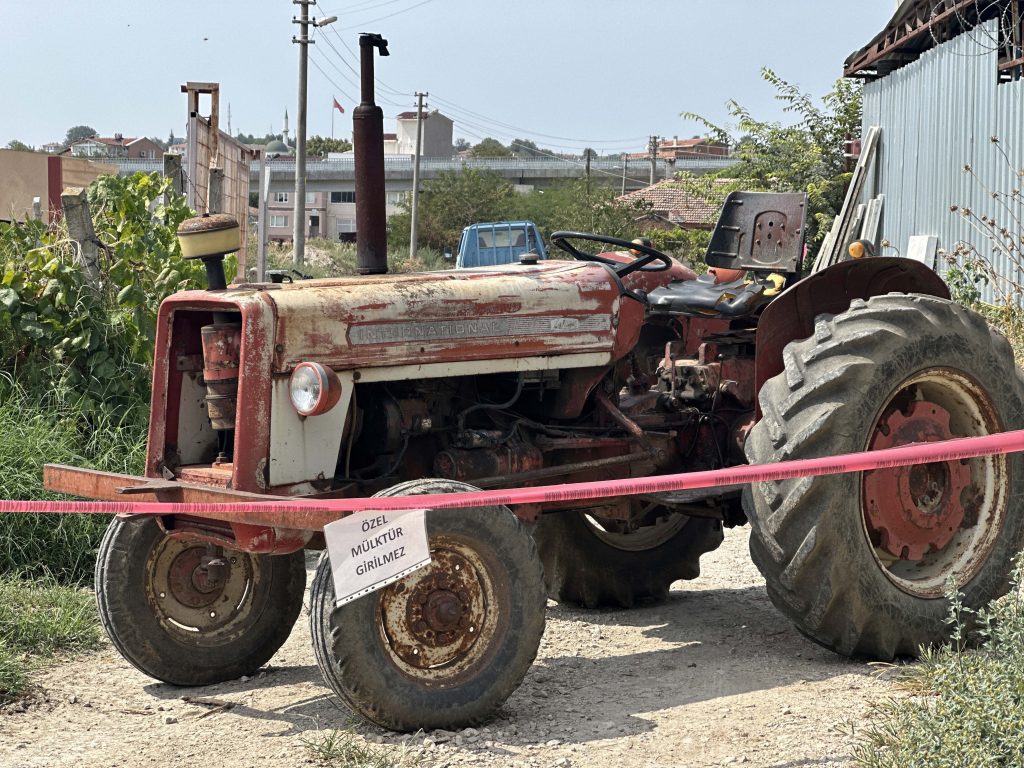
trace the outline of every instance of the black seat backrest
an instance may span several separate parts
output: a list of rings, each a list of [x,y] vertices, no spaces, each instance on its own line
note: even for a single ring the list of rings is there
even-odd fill
[[[728,194],[704,259],[709,266],[721,268],[776,272],[783,274],[794,274],[800,271],[803,256],[807,199],[806,192],[789,193],[736,191]]]

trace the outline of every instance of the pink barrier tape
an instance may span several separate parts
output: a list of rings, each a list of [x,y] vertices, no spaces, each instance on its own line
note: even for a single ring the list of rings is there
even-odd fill
[[[345,513],[430,508],[463,508],[496,505],[511,505],[595,499],[693,489],[891,468],[923,463],[941,462],[1024,451],[1024,429],[993,435],[914,444],[881,450],[783,462],[766,465],[746,465],[722,469],[646,477],[511,489],[407,496],[285,501],[197,503],[81,501],[0,501],[0,513],[92,513],[130,515],[210,514],[223,515],[255,508],[283,513],[312,511]]]

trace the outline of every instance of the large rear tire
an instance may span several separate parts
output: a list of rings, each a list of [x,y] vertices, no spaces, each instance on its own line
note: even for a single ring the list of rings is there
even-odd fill
[[[210,566],[211,556],[205,544],[168,538],[160,529],[155,519],[112,520],[101,543],[96,564],[96,596],[100,621],[117,650],[140,671],[163,682],[183,686],[210,685],[253,673],[266,663],[287,639],[302,607],[306,576],[303,551],[281,556],[257,555],[225,549],[218,550],[216,559],[224,564]]]
[[[537,525],[534,535],[544,568],[544,578],[549,597],[559,602],[590,608],[609,606],[628,608],[643,600],[665,600],[671,585],[676,580],[696,578],[700,572],[699,560],[702,555],[717,548],[723,541],[722,522],[715,520],[690,517],[657,509],[639,526],[624,532],[583,512],[572,511],[544,514]]]
[[[544,630],[546,604],[541,567],[533,541],[515,516],[505,507],[428,510],[426,521],[432,563],[391,585],[337,608],[329,560],[323,555],[311,587],[310,629],[317,663],[328,685],[354,713],[391,730],[457,728],[479,724],[490,718],[520,684],[534,659]],[[391,496],[476,490],[471,486],[451,480],[429,479],[403,483],[377,494]]]
[[[811,639],[841,654],[890,659],[897,655],[916,655],[919,647],[940,643],[948,637],[946,589],[950,580],[962,592],[965,606],[974,610],[1007,590],[1014,557],[1024,544],[1024,460],[1020,453],[891,469],[751,484],[743,500],[752,526],[751,554],[766,580],[770,599]],[[1024,427],[1024,384],[1007,341],[976,314],[952,302],[930,296],[891,294],[854,302],[846,313],[818,318],[813,337],[786,346],[784,372],[767,382],[759,393],[763,416],[745,444],[749,461],[760,464],[830,455],[954,437],[977,436]]]

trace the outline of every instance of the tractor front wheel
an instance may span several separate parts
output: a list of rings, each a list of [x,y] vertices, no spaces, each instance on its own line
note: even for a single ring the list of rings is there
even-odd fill
[[[306,575],[303,552],[277,556],[251,554],[167,537],[153,518],[112,521],[102,541],[97,558],[95,587],[100,620],[116,649],[143,673],[167,683],[183,686],[209,685],[251,674],[268,661],[287,639],[302,607]]]
[[[544,628],[546,603],[541,565],[532,538],[506,507],[428,510],[426,520],[431,564],[382,589],[338,607],[327,554],[322,557],[311,587],[310,623],[315,657],[326,682],[352,711],[370,721],[393,730],[456,728],[479,724],[489,718],[520,684],[536,655]],[[438,479],[406,482],[379,493],[380,497],[475,490],[464,483]]]
[[[751,484],[743,499],[752,526],[751,555],[766,579],[770,599],[811,639],[841,654],[890,659],[897,655],[916,655],[920,647],[940,643],[949,636],[947,590],[950,583],[962,592],[965,608],[976,609],[1007,591],[1014,558],[1024,544],[1024,459],[1019,453],[888,469]],[[976,314],[952,302],[929,296],[891,294],[855,302],[844,314],[818,317],[813,337],[786,346],[785,371],[767,382],[759,395],[763,418],[753,429],[745,448],[751,463],[772,463],[961,437],[980,436],[1024,427],[1024,386],[1008,342]]]

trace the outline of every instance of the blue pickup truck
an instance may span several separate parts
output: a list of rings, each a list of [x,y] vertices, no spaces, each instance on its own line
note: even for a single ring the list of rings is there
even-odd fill
[[[535,224],[530,221],[503,221],[472,224],[464,229],[460,239],[456,260],[456,268],[465,268],[503,264],[518,262],[523,255],[529,252],[536,253],[539,260],[547,259],[543,240]]]

